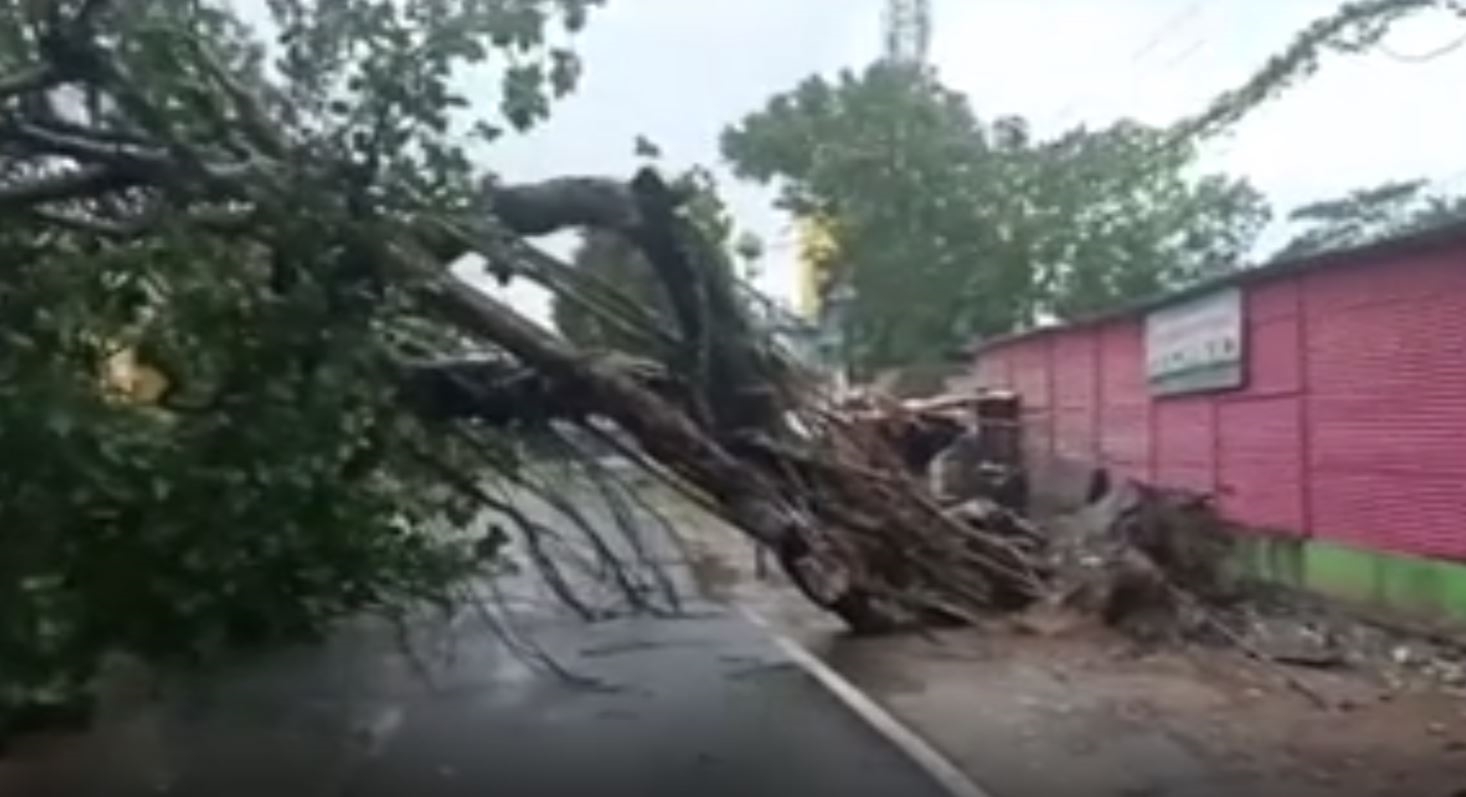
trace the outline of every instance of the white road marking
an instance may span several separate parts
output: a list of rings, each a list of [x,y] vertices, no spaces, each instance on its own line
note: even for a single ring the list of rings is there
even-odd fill
[[[751,622],[766,632],[780,649],[799,667],[814,678],[852,711],[905,754],[931,777],[952,797],[996,797],[979,786],[946,757],[845,678],[799,644],[775,629],[764,617],[745,605],[739,605],[738,609]]]

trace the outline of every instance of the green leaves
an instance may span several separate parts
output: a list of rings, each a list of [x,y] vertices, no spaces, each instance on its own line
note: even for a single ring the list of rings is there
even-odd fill
[[[558,48],[551,51],[550,84],[556,97],[561,98],[571,93],[577,85],[581,75],[582,66],[578,56],[572,51]]]
[[[1036,141],[1024,119],[1008,115],[986,125],[973,114],[962,96],[943,87],[929,71],[907,65],[877,64],[860,75],[845,73],[835,81],[812,77],[723,133],[723,150],[741,177],[780,184],[782,204],[805,218],[822,217],[834,222],[836,259],[830,291],[842,285],[854,291],[847,315],[839,320],[856,367],[868,370],[940,358],[975,339],[1025,326],[1048,314],[1078,315],[1235,266],[1267,212],[1259,196],[1243,183],[1188,176],[1190,149],[1160,146],[1165,132],[1126,121],[1100,131],[1077,131],[1052,141]]]
[[[505,73],[501,106],[503,114],[517,130],[524,131],[548,115],[549,107],[543,89],[545,78],[542,68],[537,64],[511,66]]]
[[[382,260],[365,242],[390,241],[402,219],[461,212],[477,175],[463,145],[464,133],[527,128],[548,116],[551,99],[573,91],[583,68],[562,32],[580,30],[593,3],[585,0],[268,0],[277,38],[268,49],[220,2],[113,3],[97,42],[117,74],[91,81],[87,123],[108,134],[142,135],[185,164],[160,187],[59,208],[105,222],[121,216],[146,221],[136,236],[115,238],[12,215],[0,227],[0,259],[7,264],[0,302],[0,447],[15,454],[0,466],[0,713],[37,698],[79,701],[101,651],[120,648],[163,663],[189,661],[205,652],[312,637],[349,612],[445,598],[470,565],[471,552],[429,520],[461,521],[477,510],[413,453],[432,450],[456,473],[484,472],[480,453],[448,442],[461,434],[492,445],[489,431],[433,429],[402,413],[391,385],[406,340],[430,354],[460,349],[462,342],[410,303],[406,276],[380,274]],[[24,22],[30,4],[0,2],[0,63],[9,68],[34,55]],[[489,97],[473,108],[462,90],[466,69],[502,69],[502,109]],[[252,210],[244,227],[224,230],[194,220],[198,209]],[[215,165],[268,175],[254,182],[202,177]],[[7,147],[0,175],[18,166]]]
[[[1457,0],[1352,0],[1340,4],[1328,15],[1318,18],[1298,32],[1286,48],[1270,59],[1242,86],[1219,95],[1201,112],[1179,122],[1171,129],[1169,138],[1173,143],[1188,145],[1226,130],[1262,104],[1279,96],[1286,90],[1317,71],[1323,56],[1330,51],[1356,54],[1377,45],[1396,22],[1420,11],[1436,9],[1466,18],[1466,6]]]
[[[858,76],[846,73],[834,83],[813,77],[725,133],[722,147],[740,175],[766,181],[780,179],[783,204],[803,215],[832,219],[838,260],[831,288],[843,284],[853,289],[853,303],[845,327],[858,366],[869,368],[936,356],[965,329],[996,330],[1014,323],[1024,300],[1010,291],[1001,304],[973,299],[994,293],[991,283],[1005,279],[1012,265],[996,256],[993,230],[982,221],[1006,201],[984,131],[961,97],[941,87],[930,73],[911,67],[882,64]]]
[[[1466,197],[1433,194],[1426,180],[1418,180],[1390,181],[1377,186],[1359,189],[1337,198],[1316,201],[1296,208],[1289,213],[1288,222],[1303,227],[1273,256],[1277,258],[1302,257],[1330,250],[1360,246],[1390,237],[1466,220]]]
[[[1079,317],[1241,267],[1253,239],[1270,214],[1262,196],[1244,182],[1217,176],[1190,177],[1192,152],[1165,146],[1167,132],[1123,120],[1108,129],[1072,133],[1038,151],[1038,190],[1047,202],[1034,205],[1045,222],[1030,237],[1036,254],[1037,276],[1046,294],[1043,309],[1062,318]]]

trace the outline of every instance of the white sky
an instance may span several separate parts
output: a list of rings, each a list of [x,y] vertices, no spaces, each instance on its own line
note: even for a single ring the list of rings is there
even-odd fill
[[[487,165],[516,180],[575,173],[627,175],[636,167],[632,141],[640,133],[662,145],[669,167],[719,163],[719,130],[810,74],[862,66],[880,55],[881,0],[612,0],[594,15],[578,46],[587,70],[578,93],[557,105],[550,121],[527,136],[507,140],[486,153]],[[966,92],[980,117],[1022,113],[1044,135],[1082,122],[1102,124],[1123,115],[1161,124],[1200,109],[1214,94],[1243,82],[1303,25],[1339,6],[1339,0],[935,0],[932,60],[949,86]],[[1421,14],[1398,25],[1385,42],[1388,52],[1330,56],[1318,74],[1254,114],[1208,151],[1204,165],[1249,177],[1280,209],[1392,178],[1429,177],[1466,190],[1466,109],[1457,93],[1466,82],[1466,47],[1420,64],[1401,58],[1434,50],[1466,34],[1466,22],[1444,14]],[[792,238],[785,220],[770,208],[771,194],[724,178],[724,188],[741,223],[769,243],[762,284],[774,296],[792,297]],[[510,291],[515,303],[538,317],[544,312],[544,298],[522,289]]]

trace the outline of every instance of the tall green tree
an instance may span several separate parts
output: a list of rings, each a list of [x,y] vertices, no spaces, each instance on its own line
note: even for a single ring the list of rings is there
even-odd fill
[[[781,205],[799,215],[829,220],[838,260],[836,282],[851,285],[853,305],[848,318],[852,359],[871,368],[923,356],[958,339],[1011,328],[1030,313],[1034,297],[1027,263],[1013,260],[1001,236],[1022,234],[994,223],[1010,200],[1003,193],[1009,161],[992,155],[1004,142],[992,141],[961,95],[942,87],[928,71],[907,65],[879,64],[860,74],[844,72],[834,82],[817,77],[771,99],[766,107],[724,132],[722,150],[741,177],[781,184]]]
[[[1215,174],[1194,176],[1195,150],[1188,146],[1165,147],[1167,131],[1124,120],[1100,131],[1077,131],[1037,146],[1025,156],[1036,176],[1030,198],[1036,225],[1028,244],[1043,309],[1062,319],[1080,317],[1244,267],[1249,250],[1271,213],[1263,197],[1245,181]]]
[[[1090,312],[1234,266],[1267,214],[1260,197],[1247,184],[1218,177],[1191,178],[1192,151],[1186,147],[1160,148],[1165,133],[1127,121],[1101,131],[1077,131],[1055,141],[1034,141],[1024,120],[1005,116],[984,124],[960,94],[942,86],[930,69],[881,62],[858,74],[846,72],[833,81],[812,77],[724,132],[723,151],[740,176],[781,186],[781,205],[799,215],[829,219],[838,259],[835,282],[851,289],[848,330],[851,360],[867,369],[930,359],[979,337],[1012,331],[1048,314],[1069,316]]]

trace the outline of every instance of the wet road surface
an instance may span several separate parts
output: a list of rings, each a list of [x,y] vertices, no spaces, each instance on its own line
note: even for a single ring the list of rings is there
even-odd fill
[[[32,797],[183,795],[190,797],[397,797],[617,795],[728,797],[784,795],[941,795],[935,782],[777,649],[765,635],[740,616],[709,607],[683,619],[625,619],[586,626],[566,620],[534,628],[535,640],[582,683],[528,664],[483,629],[462,628],[434,639],[441,652],[425,663],[406,661],[389,633],[377,628],[360,628],[325,648],[304,650],[249,664],[156,708],[109,720],[91,737],[29,748],[0,765],[0,795]]]
[[[410,634],[371,620],[349,625],[328,643],[247,660],[191,685],[174,687],[162,702],[122,694],[87,736],[31,740],[0,761],[0,797],[381,797],[690,795],[717,797],[811,795],[936,797],[944,793],[934,780],[782,653],[765,632],[723,606],[700,602],[678,618],[633,617],[588,624],[556,611],[523,579],[514,579],[522,633],[572,678],[516,654],[472,609],[453,617],[413,621]],[[686,568],[676,568],[686,594],[695,594]]]
[[[702,795],[706,797],[749,795],[940,795],[928,777],[778,651],[742,618],[718,613],[693,620],[618,622],[592,628],[562,627],[545,636],[547,644],[576,650],[564,660],[579,674],[598,679],[598,686],[578,688],[552,678],[534,676],[510,685],[468,659],[454,683],[414,705],[392,740],[354,775],[345,793],[357,797],[397,795]]]

